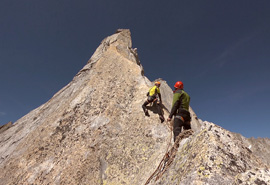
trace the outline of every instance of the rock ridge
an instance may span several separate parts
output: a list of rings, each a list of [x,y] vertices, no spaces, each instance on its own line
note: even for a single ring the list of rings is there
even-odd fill
[[[149,107],[150,117],[145,117],[141,107],[146,98],[146,93],[154,83],[144,76],[143,70],[136,48],[132,48],[131,35],[129,29],[118,29],[115,34],[105,38],[84,67],[78,73],[71,82],[61,89],[47,102],[27,114],[15,122],[12,126],[0,134],[0,184],[116,184],[132,184],[137,185],[144,184],[157,166],[162,158],[170,141],[170,123],[160,123],[155,107]],[[270,184],[268,158],[259,154],[253,145],[249,148],[249,140],[228,131],[212,123],[198,119],[194,111],[190,108],[192,119],[191,125],[194,132],[191,136],[181,141],[172,164],[158,181],[150,183],[158,184]],[[158,78],[161,82],[161,88],[164,114],[167,118],[173,94],[172,90],[164,80]],[[264,145],[265,141],[261,141],[260,149]]]

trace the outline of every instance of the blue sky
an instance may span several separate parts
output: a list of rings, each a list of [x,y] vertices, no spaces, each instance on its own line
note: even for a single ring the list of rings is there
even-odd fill
[[[82,0],[78,1],[72,0],[45,1],[27,0],[0,0],[0,125],[4,124],[10,121],[14,122],[32,110],[49,100],[56,92],[69,83],[79,70],[83,67],[104,38],[112,34],[119,28],[127,28],[131,30],[134,48],[138,48],[138,54],[145,71],[145,75],[151,80],[161,77],[172,87],[176,81],[180,80],[184,82],[185,90],[191,95],[191,106],[200,119],[209,121],[219,125],[228,130],[239,133],[247,137],[270,137],[269,107],[270,99],[270,73],[270,0],[240,0],[236,1],[230,0],[196,0],[190,1],[176,0],[164,1],[158,0],[138,1],[122,0]]]

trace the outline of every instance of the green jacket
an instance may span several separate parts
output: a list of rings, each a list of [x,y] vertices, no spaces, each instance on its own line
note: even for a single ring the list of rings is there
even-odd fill
[[[173,99],[171,112],[169,116],[171,119],[173,115],[177,115],[176,114],[181,112],[181,110],[188,111],[189,111],[190,96],[183,90],[179,89],[174,92],[174,94]]]

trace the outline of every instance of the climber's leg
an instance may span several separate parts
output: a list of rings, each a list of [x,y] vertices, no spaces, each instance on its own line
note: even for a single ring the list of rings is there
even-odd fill
[[[162,124],[165,120],[165,119],[163,115],[162,110],[160,106],[160,102],[159,104],[157,97],[155,100],[154,98],[154,106],[156,107],[158,115],[159,115],[159,118],[161,121]]]
[[[174,141],[175,141],[177,136],[179,135],[181,131],[181,127],[183,126],[184,122],[183,123],[182,119],[180,119],[176,117],[174,119],[173,131],[174,135]]]
[[[150,116],[146,107],[147,104],[148,106],[149,102],[147,101],[146,100],[142,106],[144,112],[146,116]]]

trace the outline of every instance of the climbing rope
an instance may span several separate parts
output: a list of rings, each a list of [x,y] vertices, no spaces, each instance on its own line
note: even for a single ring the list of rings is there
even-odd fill
[[[150,183],[153,178],[155,178],[155,182],[161,177],[170,166],[172,163],[175,157],[178,150],[180,141],[185,138],[188,138],[191,134],[192,136],[193,131],[191,130],[185,130],[179,134],[176,138],[176,140],[174,144],[171,148],[172,149],[168,150],[170,145],[172,134],[172,129],[170,126],[171,131],[171,135],[170,140],[168,146],[168,147],[164,156],[159,164],[157,168],[154,172],[148,179],[145,184],[146,185]]]
[[[165,154],[162,159],[157,168],[153,173],[148,179],[145,184],[145,185],[149,184],[155,177],[155,182],[161,177],[170,166],[172,163],[175,157],[178,150],[180,141],[185,138],[188,138],[193,132],[191,129],[182,131],[176,138],[176,139],[173,145],[170,150],[169,150],[171,143],[173,131],[173,129],[172,125],[168,120],[166,125],[167,127],[170,131],[170,137],[168,141],[167,148]],[[168,110],[165,109],[165,111],[169,114],[170,114]],[[161,107],[160,107],[161,109],[163,108]]]

